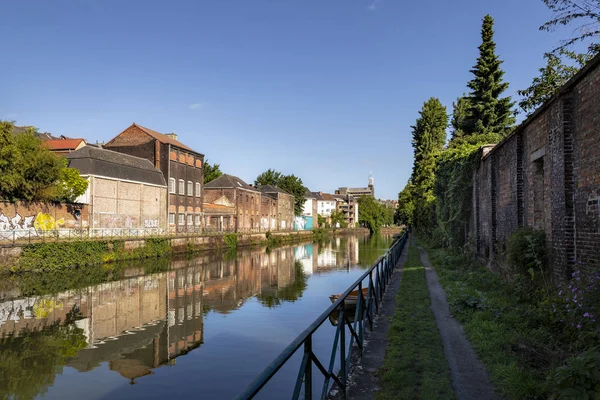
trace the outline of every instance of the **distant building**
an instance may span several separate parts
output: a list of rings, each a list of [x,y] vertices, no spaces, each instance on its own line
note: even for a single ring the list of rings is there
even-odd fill
[[[367,195],[368,196],[375,197],[374,180],[372,176],[373,175],[369,175],[368,187],[359,188],[355,188],[341,187],[335,191],[335,194],[342,195],[348,195],[358,199],[359,197]]]
[[[64,155],[73,152],[82,148],[87,145],[85,139],[81,138],[75,138],[73,139],[62,136],[57,139],[49,139],[43,141],[43,146],[47,148],[53,152],[58,155]]]
[[[318,215],[326,218],[330,217],[332,212],[336,210],[336,200],[333,195],[326,193],[318,192],[314,194],[317,199],[317,211]]]
[[[359,211],[359,207],[358,203],[354,197],[347,195],[339,195],[337,194],[333,196],[336,200],[336,209],[344,214],[345,221],[349,227],[354,227],[358,223]]]
[[[134,123],[103,146],[105,148],[149,160],[155,167],[161,171],[168,185],[168,196],[167,204],[169,224],[169,230],[173,232],[192,232],[201,230],[203,217],[203,200],[202,195],[204,155],[193,150],[179,141],[175,133],[163,134]]]
[[[303,206],[302,216],[295,216],[294,229],[297,230],[309,230],[318,227],[318,204],[317,197],[307,187],[305,194],[305,202]]]
[[[234,231],[259,229],[261,216],[261,192],[249,185],[238,177],[226,173],[204,185],[205,190],[204,197],[205,205],[209,208],[213,205],[225,205],[230,208],[233,207],[233,214],[229,211],[223,215],[223,230],[234,230]],[[204,222],[207,230],[214,229],[217,220],[218,214],[213,214]]]
[[[260,190],[262,197],[270,197],[276,200],[276,204],[277,208],[275,217],[277,222],[276,225],[278,230],[294,230],[294,209],[295,197],[291,194],[273,185],[264,185],[257,188]]]
[[[161,171],[155,168],[149,160],[91,146],[85,146],[80,149],[65,155],[71,168],[77,169],[82,177],[88,178],[89,186],[85,193],[76,200],[81,203],[89,204],[89,225],[91,229],[130,229],[153,228],[165,231],[167,223],[166,209],[167,189],[165,180]]]

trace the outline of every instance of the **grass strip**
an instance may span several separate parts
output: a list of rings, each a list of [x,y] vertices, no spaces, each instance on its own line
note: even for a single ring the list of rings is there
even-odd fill
[[[558,343],[551,332],[539,323],[536,311],[531,305],[520,303],[513,287],[485,267],[470,261],[468,257],[453,254],[449,251],[440,249],[427,249],[428,253],[446,293],[450,309],[455,318],[463,324],[467,336],[490,374],[491,380],[506,398],[513,399],[543,399],[548,398],[546,379],[548,372],[559,365],[564,357]]]
[[[451,385],[450,370],[443,353],[443,347],[430,304],[429,292],[426,285],[425,270],[420,261],[418,248],[410,245],[407,262],[405,266],[399,291],[396,297],[397,304],[388,335],[389,341],[383,365],[380,371],[380,382],[382,387],[375,397],[379,400],[394,399],[455,399]]]

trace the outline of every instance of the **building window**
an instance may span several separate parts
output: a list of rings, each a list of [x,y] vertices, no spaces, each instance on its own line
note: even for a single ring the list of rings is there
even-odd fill
[[[187,214],[187,225],[189,226],[193,225],[193,215],[191,214]]]
[[[178,225],[184,225],[184,214],[180,213],[179,215],[178,213]]]
[[[187,195],[189,196],[193,196],[193,183],[190,181],[188,181],[187,184]]]
[[[175,214],[173,213],[169,213],[169,225],[174,225],[175,223]]]
[[[175,178],[169,178],[169,193],[176,193],[176,182]]]
[[[201,216],[200,214],[196,214],[195,217],[195,224],[196,226],[200,226],[201,224]]]
[[[184,195],[185,193],[185,184],[184,180],[181,179],[177,182],[179,182],[179,193],[180,195]]]
[[[196,182],[195,185],[195,193],[196,197],[200,197],[201,195],[201,187],[200,183]]]

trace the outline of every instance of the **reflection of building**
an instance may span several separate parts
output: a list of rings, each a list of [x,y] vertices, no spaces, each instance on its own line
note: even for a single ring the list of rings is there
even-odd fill
[[[264,305],[270,306],[297,299],[306,286],[297,285],[299,277],[294,247],[282,247],[267,253],[262,250],[239,250],[235,259],[213,253],[203,253],[191,260],[185,258],[172,260],[169,271],[144,276],[141,267],[125,270],[126,279],[104,283],[78,290],[67,291],[56,295],[14,299],[0,301],[0,337],[13,336],[26,336],[33,332],[70,321],[69,315],[75,319],[73,325],[81,329],[88,345],[68,361],[67,365],[80,371],[91,371],[106,362],[110,369],[130,380],[153,373],[153,369],[173,362],[175,358],[202,345],[204,338],[204,315],[211,310],[223,314],[239,309],[249,297],[257,296]]]

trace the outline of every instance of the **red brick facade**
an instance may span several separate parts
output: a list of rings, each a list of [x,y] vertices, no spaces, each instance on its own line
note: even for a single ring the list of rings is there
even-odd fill
[[[147,159],[151,161],[157,169],[162,171],[168,186],[168,225],[170,231],[183,232],[200,231],[204,221],[203,212],[203,173],[204,155],[194,151],[181,143],[172,135],[165,135],[135,124],[133,124],[107,143],[104,147],[111,150]]]
[[[596,57],[560,90],[557,96],[540,108],[509,137],[482,156],[481,164],[474,175],[473,190],[473,214],[471,220],[471,235],[475,239],[477,254],[494,266],[505,266],[504,254],[508,237],[521,225],[545,230],[550,263],[554,276],[558,280],[567,279],[576,262],[582,261],[584,268],[595,269],[600,265],[600,118],[600,57]]]

